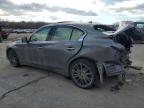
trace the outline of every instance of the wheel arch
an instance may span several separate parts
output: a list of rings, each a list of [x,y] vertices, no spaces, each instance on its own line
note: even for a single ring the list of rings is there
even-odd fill
[[[8,48],[6,51],[6,55],[8,59],[8,52],[11,50],[15,52],[17,56],[17,54],[16,51],[12,48]]]
[[[8,59],[8,53],[10,50],[14,50],[12,48],[8,48],[6,51],[6,56]]]
[[[98,61],[93,60],[87,57],[78,57],[70,61],[68,68],[68,73],[70,78],[70,67],[73,62],[77,60],[84,59],[89,61],[93,63],[97,71],[97,73],[99,77],[100,83],[103,83],[103,79],[106,75],[105,67],[102,65],[103,71],[101,72],[98,67]]]
[[[70,77],[70,67],[72,64],[74,62],[81,59],[87,60],[94,64],[94,65],[97,70],[98,72],[98,70],[97,66],[96,61],[93,60],[87,57],[78,57],[74,59],[70,61],[70,62],[68,66],[68,72]],[[99,75],[99,72],[98,73]]]

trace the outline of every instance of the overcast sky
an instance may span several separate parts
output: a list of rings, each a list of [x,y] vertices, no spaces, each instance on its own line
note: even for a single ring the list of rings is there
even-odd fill
[[[92,21],[102,23],[106,23],[108,24],[123,20],[125,20],[144,21],[144,0],[0,0],[0,18],[1,20],[18,21],[43,21],[48,22],[67,21]]]

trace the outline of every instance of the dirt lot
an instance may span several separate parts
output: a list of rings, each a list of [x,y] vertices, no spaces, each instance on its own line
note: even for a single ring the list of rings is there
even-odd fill
[[[60,75],[50,72],[26,66],[15,68],[10,65],[5,56],[5,51],[7,43],[8,44],[13,40],[17,39],[17,37],[21,37],[24,35],[18,35],[12,34],[14,35],[10,35],[9,39],[0,44],[0,108],[143,108],[144,106],[144,71],[142,70],[140,71],[132,69],[127,70],[126,78],[126,82],[124,86],[121,87],[119,91],[110,91],[110,89],[116,82],[116,78],[110,78],[106,79],[104,83],[100,88],[96,88],[89,90],[84,90],[77,87],[72,83],[72,81]],[[136,45],[133,47],[132,54],[132,59],[134,63],[133,65],[141,66],[144,67],[144,55],[143,57],[144,49],[144,45]]]

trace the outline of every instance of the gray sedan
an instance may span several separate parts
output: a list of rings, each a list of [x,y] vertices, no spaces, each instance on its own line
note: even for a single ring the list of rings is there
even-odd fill
[[[32,34],[30,38],[22,38],[22,40],[17,41],[10,44],[7,48],[7,57],[11,64],[16,67],[23,65],[28,65],[41,68],[46,69],[52,70],[65,76],[70,77],[77,86],[83,88],[91,88],[95,85],[103,81],[103,75],[110,76],[116,75],[120,75],[123,73],[125,65],[126,65],[124,59],[127,56],[126,49],[122,44],[113,41],[113,39],[109,36],[103,33],[98,29],[96,29],[96,24],[82,23],[66,22],[68,23],[58,23],[50,24],[46,26],[39,28],[36,32]]]

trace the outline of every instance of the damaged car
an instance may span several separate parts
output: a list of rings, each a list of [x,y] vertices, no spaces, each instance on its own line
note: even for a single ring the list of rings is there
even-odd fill
[[[91,88],[98,84],[103,82],[103,75],[109,76],[122,75],[125,69],[128,65],[130,49],[131,45],[131,39],[126,36],[123,30],[118,32],[111,30],[112,32],[109,32],[110,30],[106,30],[101,26],[95,24],[89,23],[65,22],[62,23],[55,23],[44,26],[40,28],[30,36],[30,38],[25,37],[20,40],[14,42],[7,46],[6,54],[8,59],[12,65],[16,67],[23,65],[28,65],[45,69],[51,70],[58,73],[71,78],[72,80],[78,87],[86,89]],[[106,32],[108,33],[103,33]],[[128,46],[127,44],[128,41]]]

